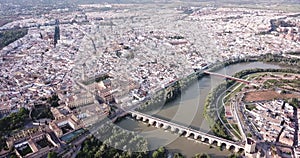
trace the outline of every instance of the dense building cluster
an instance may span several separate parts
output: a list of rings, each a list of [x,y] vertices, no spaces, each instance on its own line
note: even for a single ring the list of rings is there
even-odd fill
[[[93,14],[93,6],[84,5],[80,7],[87,10],[87,13],[74,11],[58,20],[54,16],[67,14],[67,9],[45,14],[43,18],[32,17],[31,22],[36,25],[29,25],[28,19],[19,20],[3,25],[0,29],[6,29],[25,26],[30,28],[27,36],[18,40],[1,50],[2,57],[1,62],[2,71],[1,82],[1,109],[7,111],[7,109],[17,109],[22,106],[28,108],[42,97],[48,97],[54,93],[59,93],[61,98],[68,98],[74,95],[72,91],[75,81],[91,78],[100,74],[111,74],[113,87],[120,90],[114,95],[122,97],[132,92],[144,97],[149,92],[154,92],[161,87],[184,77],[192,73],[194,68],[201,68],[212,63],[233,58],[241,58],[247,56],[254,56],[269,53],[280,53],[298,49],[300,44],[294,40],[284,39],[271,33],[262,34],[272,29],[270,20],[276,18],[287,19],[298,25],[299,19],[279,11],[238,8],[214,8],[210,7],[198,8],[193,8],[193,13],[185,19],[168,23],[163,22],[167,17],[157,18],[157,15],[149,16],[146,12],[131,20],[127,19],[137,11],[127,12],[128,5],[97,6],[99,7],[111,8],[106,11]],[[181,11],[174,11],[171,22],[176,16],[180,16]],[[289,29],[289,32],[297,32],[298,29]],[[144,22],[143,17],[150,18]],[[103,19],[95,18],[96,14]],[[151,21],[154,25],[146,25]],[[281,31],[281,25],[276,30]],[[118,11],[111,9],[115,7]]]
[[[26,11],[13,21],[8,22],[0,27],[0,31],[11,30],[18,28],[28,28],[28,34],[0,50],[0,117],[16,112],[22,107],[31,110],[37,105],[51,106],[51,113],[55,118],[46,123],[36,122],[40,128],[26,128],[19,133],[9,137],[7,143],[9,148],[15,148],[15,152],[18,156],[33,157],[44,155],[48,152],[55,151],[66,156],[77,155],[72,151],[79,151],[80,145],[85,138],[83,127],[87,127],[109,115],[113,108],[120,108],[116,113],[146,99],[168,85],[195,73],[195,69],[204,69],[212,64],[233,59],[270,54],[283,54],[299,51],[300,45],[300,17],[296,14],[288,13],[281,11],[258,9],[219,7],[204,7],[172,8],[156,9],[153,15],[154,4],[142,5],[119,4],[113,5],[94,5],[81,5],[76,8],[55,8],[45,11],[37,11],[38,14]],[[299,141],[295,142],[295,128],[296,124],[293,120],[298,119],[293,115],[298,112],[290,105],[280,100],[256,103],[256,109],[246,111],[258,132],[257,136],[267,142],[279,142],[289,146],[298,145]],[[255,151],[255,142],[250,139],[246,142],[251,153]],[[232,119],[234,114],[233,107],[226,107],[226,116]],[[59,101],[54,105],[49,105],[52,96],[57,96]],[[63,149],[72,141],[74,149]],[[34,15],[29,17],[26,13]]]
[[[295,130],[295,124],[294,120],[296,119],[294,115],[294,107],[285,102],[281,100],[277,100],[269,102],[257,103],[256,104],[256,109],[249,111],[249,113],[255,126],[264,140],[270,142],[276,142],[277,140],[282,143],[291,146],[293,146],[294,142]]]

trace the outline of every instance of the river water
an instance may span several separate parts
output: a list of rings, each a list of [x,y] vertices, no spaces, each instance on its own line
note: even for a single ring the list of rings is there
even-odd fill
[[[214,88],[219,84],[224,81],[224,78],[212,76],[205,76],[200,79],[192,83],[188,88],[183,91],[181,95],[171,102],[165,103],[161,103],[160,108],[152,111],[148,111],[147,113],[159,118],[163,119],[183,125],[205,132],[211,133],[210,128],[208,124],[203,115],[204,110],[204,106],[205,100],[210,91]],[[191,157],[198,153],[207,153],[214,157],[223,157],[229,155],[231,152],[227,150],[220,151],[218,147],[210,148],[209,146],[184,137],[180,137],[176,134],[149,126],[141,122],[136,121],[128,117],[117,123],[121,127],[128,130],[137,132],[147,138],[150,145],[150,149],[155,149],[161,146],[165,146],[169,150],[172,152],[179,152],[187,157]],[[214,72],[222,74],[232,75],[238,72],[246,69],[259,68],[272,68],[276,69],[281,68],[285,68],[275,63],[250,62],[248,63],[240,63],[231,65],[220,69]]]

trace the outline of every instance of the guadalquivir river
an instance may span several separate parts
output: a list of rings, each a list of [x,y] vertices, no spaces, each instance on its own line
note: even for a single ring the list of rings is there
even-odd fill
[[[178,97],[174,101],[164,104],[158,109],[154,111],[149,111],[148,113],[156,117],[174,122],[183,125],[188,126],[201,131],[210,133],[210,128],[203,115],[204,110],[204,106],[205,100],[210,91],[214,88],[219,84],[224,81],[224,78],[216,77],[212,76],[204,76],[204,77],[194,82]],[[157,129],[157,128],[148,126],[142,122],[139,122],[127,117],[116,124],[121,127],[128,130],[137,132],[141,135],[145,136],[148,140],[151,149],[154,149],[160,146],[165,146],[169,151],[174,152],[178,152],[182,153],[185,157],[191,157],[198,153],[207,153],[214,157],[223,157],[231,154],[231,152],[227,150],[220,151],[218,147],[209,148],[209,146],[184,137],[177,137],[179,136],[168,131],[164,131],[163,129]],[[231,65],[220,69],[214,72],[223,74],[232,75],[238,72],[246,69],[259,68],[272,68],[276,69],[281,68],[287,68],[275,63],[249,62],[247,63],[240,63]]]

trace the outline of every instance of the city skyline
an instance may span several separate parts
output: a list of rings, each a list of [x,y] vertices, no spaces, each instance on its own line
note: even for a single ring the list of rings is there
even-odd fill
[[[126,157],[288,157],[298,157],[300,153],[299,141],[300,133],[298,128],[300,91],[299,75],[300,61],[300,2],[291,0],[261,1],[139,1],[59,1],[51,0],[38,2],[22,0],[10,2],[1,0],[0,5],[0,55],[0,125],[1,129],[0,150],[0,157],[92,157],[111,157],[115,156]]]

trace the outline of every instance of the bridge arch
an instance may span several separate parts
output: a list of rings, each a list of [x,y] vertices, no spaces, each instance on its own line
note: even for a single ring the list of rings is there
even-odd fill
[[[244,152],[244,148],[240,147],[239,147],[237,152],[239,153],[243,153]]]
[[[204,142],[208,144],[209,144],[209,138],[205,137],[203,137],[202,141],[203,139],[203,143]]]
[[[195,135],[196,137],[195,133],[191,132],[187,132],[186,137],[189,137],[194,139]]]
[[[213,139],[211,144],[215,146],[219,146],[218,143],[219,145],[219,141],[215,140],[214,141]]]
[[[227,144],[224,142],[222,142],[220,146],[219,146],[221,150],[226,149],[227,149]]]
[[[227,149],[233,152],[236,150],[236,146],[234,145],[228,145],[229,149]]]
[[[178,133],[180,136],[186,136],[188,134],[186,130],[177,129],[179,130]]]
[[[163,128],[164,124],[165,123],[160,122],[159,127],[159,128]]]
[[[155,126],[157,125],[157,121],[153,120],[153,121],[152,125]]]

